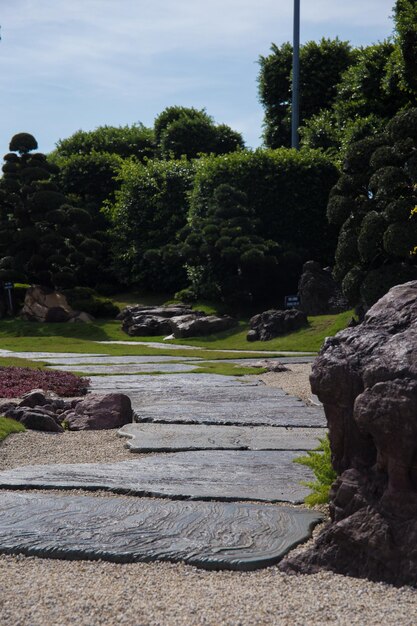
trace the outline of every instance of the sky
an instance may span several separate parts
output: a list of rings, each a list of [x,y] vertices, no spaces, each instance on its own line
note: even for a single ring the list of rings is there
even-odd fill
[[[151,127],[154,119],[166,106],[177,105],[205,108],[217,123],[225,123],[242,133],[248,147],[258,147],[261,143],[263,111],[258,99],[257,81],[259,55],[267,56],[272,42],[279,45],[292,39],[293,0],[0,0],[1,39],[0,44],[0,151],[7,152],[10,138],[18,132],[29,132],[37,138],[40,151],[48,152],[54,149],[56,142],[80,129],[91,130],[104,124],[116,126],[140,122]],[[338,37],[357,46],[376,42],[391,35],[393,27],[391,16],[394,0],[301,0],[301,42]]]

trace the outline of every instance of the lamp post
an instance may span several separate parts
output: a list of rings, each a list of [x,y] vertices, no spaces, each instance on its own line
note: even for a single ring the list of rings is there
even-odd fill
[[[299,90],[300,68],[299,56],[300,44],[300,0],[294,0],[294,16],[293,39],[293,57],[292,80],[292,113],[291,136],[291,146],[295,149],[299,150],[299,136],[298,132],[299,124]]]

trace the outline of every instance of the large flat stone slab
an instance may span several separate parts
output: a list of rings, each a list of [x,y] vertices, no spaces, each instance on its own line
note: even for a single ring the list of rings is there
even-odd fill
[[[129,438],[127,445],[132,452],[166,452],[196,450],[228,450],[309,450],[318,447],[318,437],[324,437],[327,429],[314,429],[302,428],[226,426],[181,424],[137,423],[135,424],[127,424],[117,432],[120,436]]]
[[[232,377],[203,374],[178,374],[174,376],[161,375],[157,376],[144,375],[137,379],[131,376],[95,376],[91,382],[93,391],[102,392],[110,388],[128,394],[139,421],[150,422],[269,426],[300,427],[326,427],[326,420],[322,407],[308,407],[299,399],[288,395],[280,389],[268,387],[256,379],[237,379]]]
[[[26,494],[10,492],[0,494],[0,552],[63,559],[101,559],[118,562],[130,562],[162,560],[175,562],[180,561],[207,569],[253,570],[275,564],[294,546],[310,537],[312,527],[322,519],[317,513],[288,507],[210,502],[159,501],[154,499],[56,496]]]
[[[0,472],[0,488],[19,489],[66,489],[107,490],[117,493],[127,493],[140,496],[147,496],[228,501],[253,500],[257,501],[301,503],[310,491],[300,482],[313,480],[312,472],[304,466],[292,462],[299,453],[292,451],[217,451],[209,450],[150,455],[127,461],[111,463],[59,464],[26,466]]]

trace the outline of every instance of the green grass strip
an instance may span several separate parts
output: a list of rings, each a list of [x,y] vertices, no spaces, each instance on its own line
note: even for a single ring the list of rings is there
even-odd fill
[[[3,441],[9,434],[23,432],[27,429],[19,422],[15,420],[8,418],[4,417],[0,417],[0,441]]]

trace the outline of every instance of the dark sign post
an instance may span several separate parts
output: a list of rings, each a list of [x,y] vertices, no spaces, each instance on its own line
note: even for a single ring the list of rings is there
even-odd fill
[[[285,296],[284,303],[285,301],[285,308],[287,309],[298,308],[300,305],[300,299],[298,295],[288,295],[290,296]]]
[[[15,285],[11,282],[5,282],[4,285],[4,289],[7,295],[7,297],[8,311],[10,315],[13,315],[13,302],[12,293],[14,286]]]

